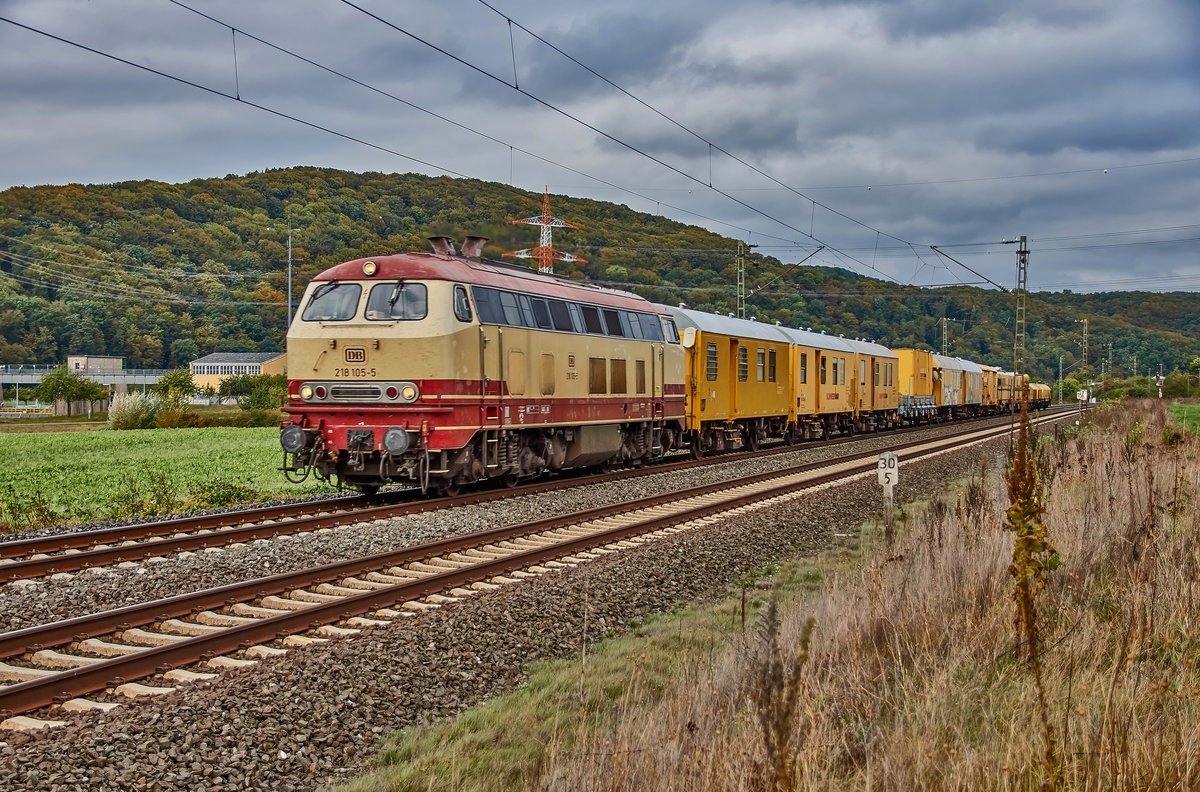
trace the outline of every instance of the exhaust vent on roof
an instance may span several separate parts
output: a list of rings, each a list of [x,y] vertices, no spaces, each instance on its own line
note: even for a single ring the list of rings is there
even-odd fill
[[[455,256],[455,250],[452,238],[444,236],[433,236],[428,238],[432,246],[434,252],[440,255]]]
[[[466,236],[461,245],[461,255],[468,258],[472,258],[476,259],[481,257],[482,251],[485,244],[489,239],[485,237],[475,236]]]

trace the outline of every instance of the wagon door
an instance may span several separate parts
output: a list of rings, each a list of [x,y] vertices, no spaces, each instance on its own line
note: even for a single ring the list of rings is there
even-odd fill
[[[485,430],[498,428],[503,424],[505,367],[504,335],[502,327],[480,325],[480,362],[481,378],[480,385],[481,409],[480,424]]]

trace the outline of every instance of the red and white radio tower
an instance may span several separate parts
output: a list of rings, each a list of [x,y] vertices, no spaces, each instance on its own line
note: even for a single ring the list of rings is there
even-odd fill
[[[535,248],[503,253],[502,256],[526,259],[532,258],[539,261],[539,271],[543,273],[554,273],[553,261],[557,260],[567,262],[586,262],[586,259],[555,249],[552,243],[552,228],[578,229],[578,226],[553,217],[550,212],[549,194],[547,185],[544,195],[541,215],[519,220],[512,220],[512,224],[526,224],[540,227],[540,244]]]

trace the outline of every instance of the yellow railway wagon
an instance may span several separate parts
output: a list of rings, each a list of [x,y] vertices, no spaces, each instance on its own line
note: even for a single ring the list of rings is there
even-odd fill
[[[793,378],[790,339],[780,326],[682,308],[659,306],[673,317],[680,329],[684,346],[688,351],[685,386],[689,395],[686,425],[691,434],[693,452],[697,455],[733,448],[740,443],[753,450],[767,437],[788,437],[788,430],[795,422],[791,385]]]
[[[934,395],[934,355],[930,351],[907,348],[894,350],[898,359],[899,414],[902,420],[910,423],[928,419],[937,413]]]
[[[962,358],[934,355],[935,402],[943,416],[948,418],[965,417],[975,414],[980,408],[982,401],[982,371],[978,365]]]
[[[984,413],[990,414],[998,411],[999,369],[991,366],[979,365],[982,372],[982,409]]]
[[[1029,400],[1031,409],[1045,409],[1049,407],[1051,402],[1051,389],[1049,385],[1041,383],[1031,383],[1029,386]]]
[[[856,364],[852,367],[853,375],[852,400],[858,430],[872,431],[893,426],[898,422],[898,392],[897,379],[898,358],[895,352],[882,345],[858,339],[844,339],[856,352]]]
[[[791,328],[782,328],[792,343],[793,369],[797,374],[793,383],[796,423],[796,428],[801,438],[806,439],[829,436],[833,431],[854,431],[853,376],[851,372],[855,364],[855,351],[844,339],[810,331]]]

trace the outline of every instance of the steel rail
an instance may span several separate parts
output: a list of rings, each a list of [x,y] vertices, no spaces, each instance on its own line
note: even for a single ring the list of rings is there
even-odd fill
[[[172,554],[381,519],[387,519],[457,506],[472,505],[555,490],[576,481],[592,484],[802,450],[800,446],[777,446],[753,452],[741,452],[616,471],[592,476],[566,476],[513,489],[480,491],[462,495],[380,505],[365,497],[277,505],[195,517],[188,517],[0,543],[0,558],[19,559],[0,564],[0,583],[32,578]],[[819,447],[854,443],[859,436],[846,436],[826,442]],[[83,550],[77,548],[132,541],[136,542]],[[902,429],[903,434],[928,427],[924,425]],[[994,421],[1008,420],[1008,416],[990,416]],[[47,555],[66,550],[77,550],[59,555]],[[46,556],[38,558],[20,556],[35,554]]]
[[[328,624],[395,604],[490,578],[525,567],[730,510],[754,502],[854,476],[875,469],[877,450],[735,480],[533,522],[448,538],[401,550],[159,601],[5,634],[0,657],[12,655],[14,645],[25,643],[21,653],[41,647],[28,643],[35,635],[52,644],[98,634],[132,623],[146,623],[208,607],[236,602],[249,592],[256,596],[393,565],[599,519],[616,513],[641,511],[660,504],[832,467],[842,468],[798,481],[792,481],[667,515],[655,517],[415,580],[383,589],[376,589],[246,624],[84,666],[0,689],[0,713],[8,716],[33,711],[71,697],[88,694],[131,679],[141,678],[211,657]],[[1002,426],[962,431],[950,437],[901,443],[894,450],[926,446],[917,457],[939,453],[965,443],[996,439],[1010,431]],[[1040,423],[1060,418],[1047,416]]]

